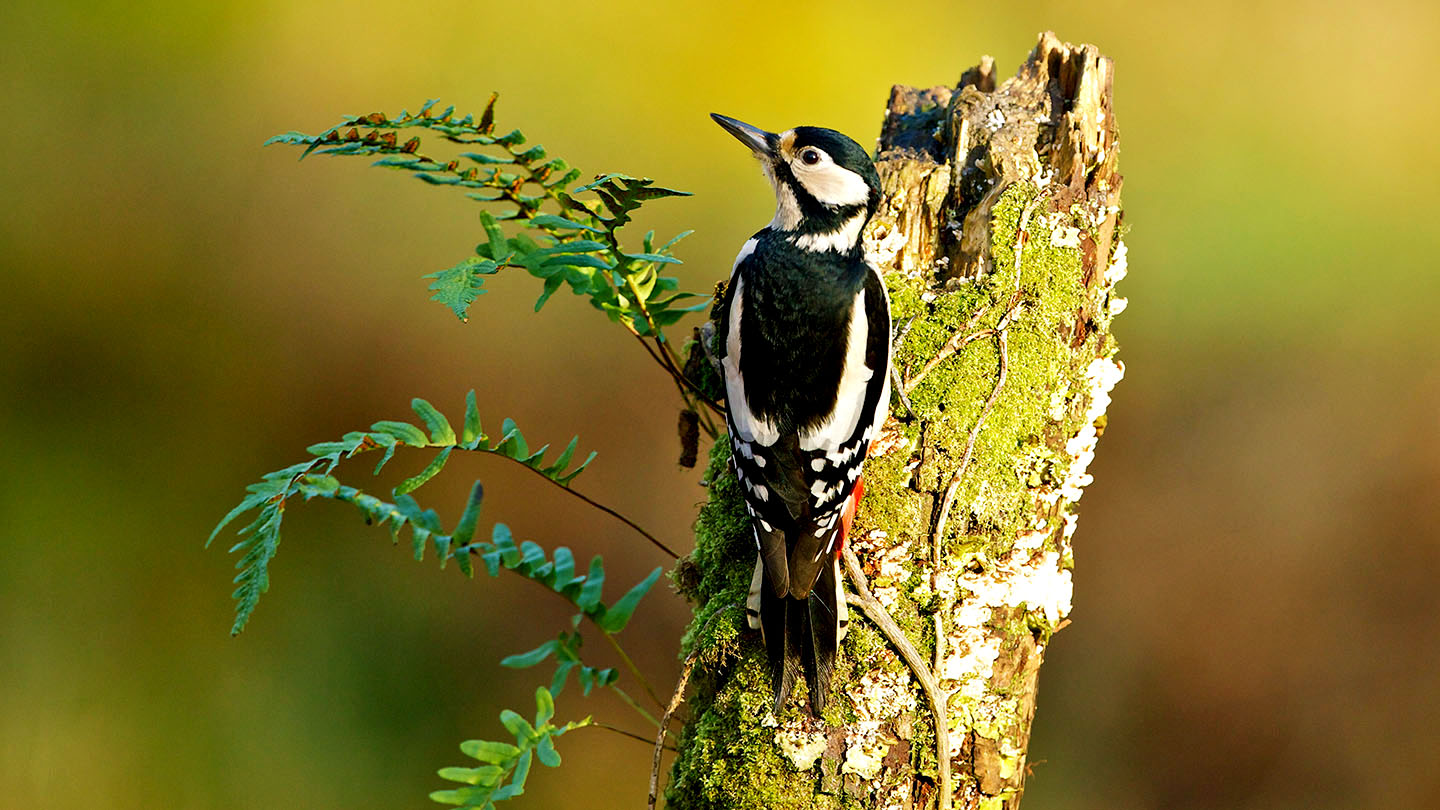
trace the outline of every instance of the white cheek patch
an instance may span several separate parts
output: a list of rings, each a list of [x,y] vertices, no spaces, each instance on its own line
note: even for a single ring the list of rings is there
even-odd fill
[[[806,191],[822,204],[833,206],[861,205],[868,202],[870,190],[864,178],[858,174],[828,161],[824,161],[813,167],[807,167],[802,163],[792,164],[793,173]]]

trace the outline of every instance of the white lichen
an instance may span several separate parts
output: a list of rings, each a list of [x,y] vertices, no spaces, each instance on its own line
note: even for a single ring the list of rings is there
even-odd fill
[[[776,733],[776,745],[797,770],[803,771],[812,768],[827,748],[827,735],[822,731],[808,729],[802,724],[784,727]]]
[[[862,238],[862,247],[866,260],[877,268],[887,268],[892,265],[896,257],[901,254],[907,242],[907,235],[889,219],[876,220],[875,225],[867,229]],[[903,271],[912,271],[906,274],[913,276],[913,268],[897,268]]]
[[[898,740],[887,730],[901,714],[915,711],[917,704],[909,672],[899,667],[886,667],[872,670],[864,674],[850,695],[854,705],[856,720],[845,728],[845,754],[841,770],[845,773],[855,773],[868,781],[875,779],[883,765],[883,758]],[[884,655],[888,661],[895,661],[894,654],[887,651]]]
[[[1078,501],[1094,478],[1086,471],[1093,460],[1099,436],[1096,424],[1105,413],[1111,401],[1110,393],[1125,373],[1123,364],[1108,357],[1094,359],[1086,369],[1085,382],[1089,395],[1089,404],[1079,433],[1067,441],[1065,450],[1070,462],[1062,483],[1053,496],[1072,502]]]
[[[855,539],[854,546],[858,552],[863,554],[870,568],[870,583],[875,599],[888,609],[896,605],[903,585],[911,576],[910,568],[913,564],[910,541],[903,541],[891,546],[886,544],[890,536],[886,531],[875,530]]]
[[[1064,522],[1062,534],[1063,540],[1063,544],[1067,547],[1076,530],[1078,523],[1078,514],[1072,512],[1064,515]]]
[[[1052,247],[1078,249],[1081,244],[1081,231],[1072,225],[1062,225],[1051,230],[1050,243]]]
[[[1115,248],[1113,258],[1104,275],[1105,284],[1112,287],[1127,276],[1127,248],[1123,241],[1120,241]]]

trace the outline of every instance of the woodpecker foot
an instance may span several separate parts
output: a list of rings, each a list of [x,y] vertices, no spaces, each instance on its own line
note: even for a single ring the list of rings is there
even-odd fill
[[[891,356],[893,357],[897,354],[900,347],[918,316],[917,315],[910,318],[896,329],[892,337],[891,346]]]

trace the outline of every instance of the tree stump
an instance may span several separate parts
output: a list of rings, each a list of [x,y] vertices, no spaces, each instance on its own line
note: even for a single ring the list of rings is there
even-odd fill
[[[1047,32],[1014,77],[997,86],[991,58],[965,73],[956,87],[892,89],[876,159],[885,197],[865,236],[870,260],[885,273],[897,332],[892,412],[865,468],[866,488],[847,557],[853,609],[825,716],[817,721],[805,709],[803,688],[776,717],[760,635],[745,628],[743,608],[755,553],[725,440],[714,445],[707,473],[709,496],[698,517],[696,550],[676,571],[676,581],[696,611],[683,645],[693,688],[665,798],[672,808],[1014,808],[1022,793],[1039,668],[1048,642],[1069,614],[1076,511],[1113,387],[1122,375],[1109,325],[1126,304],[1113,290],[1127,269],[1120,224],[1117,134],[1111,101],[1112,63],[1090,45],[1069,46]]]

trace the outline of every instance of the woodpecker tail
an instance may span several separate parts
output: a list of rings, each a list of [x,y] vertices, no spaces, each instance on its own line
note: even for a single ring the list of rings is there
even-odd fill
[[[812,714],[818,717],[824,709],[832,681],[839,642],[843,637],[848,616],[840,586],[838,561],[832,559],[822,565],[816,584],[807,599],[796,599],[789,596],[777,596],[767,587],[751,588],[751,602],[759,601],[757,613],[764,638],[774,691],[775,710],[779,712],[787,701],[797,676],[803,673],[810,694]]]
[[[798,674],[803,673],[811,698],[812,713],[818,717],[823,710],[830,690],[839,645],[847,630],[848,612],[843,589],[840,560],[856,509],[864,490],[862,480],[857,482],[839,517],[838,537],[828,546],[798,546],[788,562],[784,555],[759,553],[753,574],[746,605],[747,622],[751,628],[762,630],[774,690],[775,710],[779,712],[788,698]],[[773,569],[786,564],[789,579],[814,577],[806,597],[796,598],[775,585]],[[816,548],[813,565],[809,565],[811,548]],[[819,534],[803,533],[801,538],[806,540]],[[826,548],[834,550],[828,557],[823,553]]]

